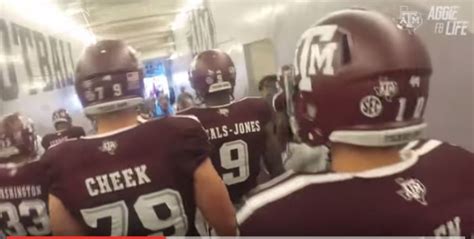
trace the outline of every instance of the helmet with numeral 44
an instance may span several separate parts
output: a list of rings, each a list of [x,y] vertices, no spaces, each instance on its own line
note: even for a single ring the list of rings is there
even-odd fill
[[[76,91],[87,115],[101,114],[120,110],[137,106],[143,102],[143,94],[144,86],[142,66],[137,58],[135,50],[121,41],[117,40],[103,40],[87,47],[84,51],[76,65],[75,76],[75,85]]]
[[[236,73],[233,61],[227,53],[219,50],[207,50],[196,55],[191,64],[191,67],[189,71],[189,78],[192,86],[199,97],[204,98],[207,94],[227,90],[229,90],[231,94],[235,85]]]
[[[294,60],[295,70],[292,80],[294,89],[289,96],[292,100],[294,127],[300,139],[310,145],[319,145],[333,142],[364,146],[379,147],[400,145],[419,137],[426,125],[423,119],[423,115],[428,96],[429,80],[432,70],[429,54],[421,39],[410,29],[377,12],[359,9],[349,9],[332,13],[304,32],[298,42]]]

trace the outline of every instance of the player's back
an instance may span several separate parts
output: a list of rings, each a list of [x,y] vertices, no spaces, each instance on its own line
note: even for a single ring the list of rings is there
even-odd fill
[[[194,107],[178,113],[183,115],[187,114],[197,116],[205,129],[209,139],[213,147],[211,154],[211,159],[216,170],[220,175],[227,186],[231,198],[234,203],[238,203],[242,196],[257,185],[257,177],[260,172],[260,160],[264,153],[265,147],[265,132],[264,128],[267,123],[271,121],[271,108],[263,98],[251,98],[249,97],[229,104],[215,107],[200,108]]]
[[[168,117],[117,131],[67,142],[50,149],[45,155],[50,165],[50,174],[52,178],[52,194],[59,198],[77,220],[87,229],[87,233],[93,235],[144,235],[157,234],[183,236],[196,234],[194,223],[195,208],[193,180],[194,170],[207,158],[209,145],[205,134],[197,120],[186,117]]]
[[[68,140],[68,139],[72,139],[79,138],[85,136],[84,128],[80,127],[74,126],[66,130],[48,134],[44,136],[41,143],[44,149],[48,149],[50,147],[64,142]]]
[[[460,235],[469,236],[474,232],[474,154],[462,149],[433,140],[421,143],[416,150],[404,152],[405,158],[403,162],[381,168],[354,174],[342,173],[292,175],[275,186],[265,189],[250,199],[238,214],[238,219],[241,226],[241,235],[248,236],[267,235],[283,236],[287,235],[354,236],[456,236]]]
[[[48,203],[48,181],[45,173],[46,171],[45,166],[41,160],[36,160],[31,162],[13,163],[4,164],[0,162],[0,234],[3,233],[9,236],[22,236],[29,235],[33,236],[46,235],[51,235],[47,205]]]

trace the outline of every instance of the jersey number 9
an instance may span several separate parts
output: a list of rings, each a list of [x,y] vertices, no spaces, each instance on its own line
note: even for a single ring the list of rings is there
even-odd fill
[[[238,174],[234,174],[233,172],[225,173],[222,176],[223,180],[226,185],[231,185],[243,182],[248,179],[250,173],[249,166],[248,147],[246,142],[242,140],[234,140],[236,141],[227,142],[222,145],[219,150],[221,165],[223,168],[229,170],[238,169]]]

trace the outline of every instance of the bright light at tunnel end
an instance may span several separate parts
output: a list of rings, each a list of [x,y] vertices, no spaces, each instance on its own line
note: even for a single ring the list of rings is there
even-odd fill
[[[183,28],[186,24],[187,17],[187,13],[192,10],[201,7],[203,4],[203,0],[187,0],[187,1],[184,5],[184,6],[176,16],[174,20],[171,25],[171,29],[174,31]]]
[[[4,0],[4,3],[13,11],[18,15],[23,17],[48,29],[50,29],[53,34],[64,34],[69,35],[73,38],[77,39],[87,45],[96,43],[96,38],[94,34],[65,14],[54,1],[50,0]]]

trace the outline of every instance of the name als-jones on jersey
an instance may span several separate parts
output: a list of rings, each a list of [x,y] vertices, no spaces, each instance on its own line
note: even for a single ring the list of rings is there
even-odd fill
[[[260,121],[258,120],[253,120],[255,121],[250,121],[238,123],[236,123],[232,126],[223,125],[218,127],[213,127],[205,130],[210,140],[219,139],[226,137],[227,137],[231,134],[236,135],[243,135],[243,134],[259,132],[261,131]]]

